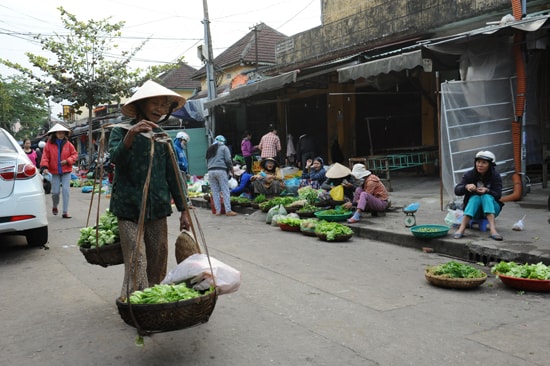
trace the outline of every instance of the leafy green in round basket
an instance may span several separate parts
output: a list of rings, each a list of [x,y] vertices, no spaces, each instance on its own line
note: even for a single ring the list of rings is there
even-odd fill
[[[329,222],[324,220],[320,220],[317,224],[315,228],[315,233],[325,235],[327,241],[334,241],[341,237],[345,237],[350,238],[353,234],[353,230],[347,226],[336,222]]]
[[[485,282],[488,274],[471,266],[453,261],[447,263],[426,268],[425,275],[426,280],[435,286],[446,288],[459,289],[471,289],[479,286]]]
[[[481,278],[486,277],[486,273],[469,265],[464,264],[453,261],[443,264],[434,266],[429,268],[429,272],[434,275],[439,276],[450,278]]]

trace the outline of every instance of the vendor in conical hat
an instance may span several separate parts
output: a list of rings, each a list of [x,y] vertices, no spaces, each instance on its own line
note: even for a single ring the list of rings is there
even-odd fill
[[[329,191],[334,187],[340,185],[344,186],[344,197],[345,201],[352,201],[355,188],[360,185],[360,180],[356,179],[349,168],[337,162],[332,165],[327,171],[325,176],[328,178],[325,181],[321,186],[322,189]]]
[[[285,188],[284,176],[279,168],[279,165],[276,159],[272,158],[265,158],[260,163],[262,170],[257,174],[251,177],[251,181],[256,195],[262,194],[271,197],[279,195]]]
[[[172,213],[172,200],[181,213],[179,230],[189,229],[190,225],[189,215],[185,208],[184,186],[178,168],[173,165],[173,141],[168,138],[161,139],[156,138],[166,133],[158,124],[168,118],[172,112],[184,106],[185,98],[153,81],[149,80],[142,85],[120,109],[125,116],[132,118],[131,123],[117,125],[112,129],[109,139],[108,148],[112,162],[116,165],[110,204],[110,211],[117,216],[125,267],[125,275],[120,296],[126,297],[128,285],[130,292],[147,288],[159,283],[164,279],[167,269],[168,241],[167,219]],[[145,202],[143,231],[145,236],[137,238],[139,220],[143,202]],[[150,155],[152,142],[154,146],[152,160]],[[148,182],[149,166],[151,161],[152,167]],[[147,195],[144,200],[144,185]],[[135,242],[138,250],[134,253]]]

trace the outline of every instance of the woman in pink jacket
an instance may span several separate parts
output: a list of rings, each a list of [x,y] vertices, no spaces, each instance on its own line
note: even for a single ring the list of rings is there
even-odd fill
[[[48,131],[49,138],[44,148],[40,167],[44,167],[46,172],[52,173],[52,189],[51,191],[53,203],[52,214],[58,215],[58,206],[60,199],[60,189],[63,197],[63,218],[71,218],[68,212],[69,199],[70,193],[70,181],[73,165],[77,161],[78,153],[73,145],[68,139],[68,135],[70,130],[58,123]]]

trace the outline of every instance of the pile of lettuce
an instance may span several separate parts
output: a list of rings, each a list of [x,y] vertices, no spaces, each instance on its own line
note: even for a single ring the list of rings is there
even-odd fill
[[[99,224],[96,231],[96,227],[86,227],[80,229],[80,236],[77,245],[83,248],[93,248],[97,246],[100,247],[107,245],[116,243],[120,241],[118,223],[117,217],[107,209],[99,218]]]
[[[521,265],[514,262],[506,262],[502,261],[491,268],[491,272],[498,275],[500,274],[506,276],[512,277],[529,279],[546,280],[550,280],[550,267],[545,265],[541,262],[534,264],[525,264]]]

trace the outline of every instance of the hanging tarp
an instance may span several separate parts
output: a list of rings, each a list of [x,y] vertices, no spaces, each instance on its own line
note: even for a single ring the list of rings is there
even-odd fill
[[[503,178],[503,186],[504,190],[512,188],[511,176],[515,172],[511,129],[514,116],[513,89],[513,79],[508,78],[495,80],[446,82],[441,85],[441,104],[442,108],[441,127],[442,134],[441,142],[442,177],[444,190],[449,200],[454,200],[454,186],[459,182],[466,171],[473,168],[475,154],[482,150],[488,150],[494,153],[496,157],[497,170]]]
[[[229,93],[225,95],[204,103],[205,108],[211,108],[226,103],[243,99],[259,94],[282,88],[284,86],[296,82],[298,70],[294,70],[280,75],[268,78],[233,89]]]
[[[423,67],[424,64],[422,55],[422,51],[419,49],[409,52],[405,52],[400,54],[362,63],[362,64],[345,67],[337,70],[340,84],[341,83],[362,78],[367,79],[367,78],[381,74],[388,74],[391,72],[397,72],[409,69],[413,69],[419,66]]]
[[[174,111],[171,115],[175,117],[181,119],[185,121],[191,121],[189,120],[197,121],[201,122],[205,120],[203,112],[204,108],[204,103],[206,100],[206,98],[200,98],[202,99],[187,100],[184,106],[178,110]]]

